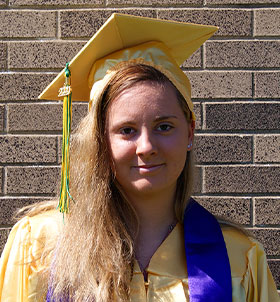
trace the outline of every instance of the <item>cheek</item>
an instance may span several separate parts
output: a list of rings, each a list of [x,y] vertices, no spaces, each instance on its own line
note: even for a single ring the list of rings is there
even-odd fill
[[[110,150],[114,164],[117,166],[122,163],[124,163],[131,159],[132,159],[135,154],[135,145],[131,142],[121,140],[115,137],[109,137],[109,142]]]

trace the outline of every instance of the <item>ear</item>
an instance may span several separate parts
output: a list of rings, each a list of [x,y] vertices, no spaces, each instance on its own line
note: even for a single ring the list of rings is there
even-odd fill
[[[188,123],[188,142],[187,151],[191,151],[192,150],[194,135],[195,125],[195,121],[192,120],[191,123]]]

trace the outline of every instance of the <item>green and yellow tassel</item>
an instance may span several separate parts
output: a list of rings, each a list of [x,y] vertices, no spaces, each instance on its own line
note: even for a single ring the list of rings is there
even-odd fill
[[[59,89],[59,97],[63,97],[63,131],[62,154],[61,177],[60,199],[58,207],[60,211],[64,214],[69,212],[70,199],[74,200],[73,199],[69,191],[70,167],[69,149],[70,139],[71,126],[72,114],[72,91],[71,87],[70,78],[71,74],[69,68],[69,63],[67,63],[65,70],[65,83],[63,87]]]

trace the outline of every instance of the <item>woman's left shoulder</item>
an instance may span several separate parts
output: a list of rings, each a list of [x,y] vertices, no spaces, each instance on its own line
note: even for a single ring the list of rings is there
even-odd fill
[[[251,301],[249,302],[261,301],[280,302],[279,296],[277,292],[276,286],[269,269],[264,249],[261,243],[241,229],[237,227],[225,225],[221,226],[229,258],[231,269],[233,292],[233,297],[237,298],[237,301]]]

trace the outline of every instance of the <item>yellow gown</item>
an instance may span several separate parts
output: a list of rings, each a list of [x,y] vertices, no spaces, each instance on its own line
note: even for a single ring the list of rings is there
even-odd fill
[[[10,234],[1,258],[0,267],[0,302],[42,302],[46,300],[47,282],[47,276],[43,273],[50,264],[51,256],[43,256],[42,252],[45,246],[52,246],[63,226],[61,214],[56,211],[51,211],[32,217],[25,217],[16,224]],[[178,302],[189,301],[187,272],[182,225],[178,224],[154,254],[147,269],[149,282],[145,283],[137,261],[134,266],[134,272],[131,283],[131,302],[153,302],[157,301],[168,302],[174,301]],[[254,239],[247,237],[232,227],[224,227],[222,229],[230,261],[232,280],[232,302],[280,302],[276,287],[268,267],[263,247]]]

